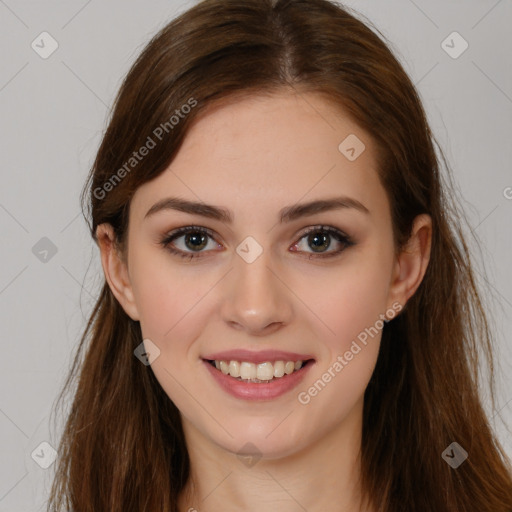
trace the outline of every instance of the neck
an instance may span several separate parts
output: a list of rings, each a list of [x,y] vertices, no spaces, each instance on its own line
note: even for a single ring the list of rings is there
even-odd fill
[[[274,510],[278,503],[280,512],[296,512],[301,509],[311,512],[330,510],[341,512],[372,512],[362,507],[362,494],[359,482],[362,423],[362,399],[340,425],[303,449],[278,459],[267,458],[242,460],[237,454],[224,449],[201,434],[182,416],[183,425],[186,435],[191,467],[191,477],[180,496],[179,505],[180,512],[212,512],[220,510],[227,512],[243,510],[249,512],[264,510]]]

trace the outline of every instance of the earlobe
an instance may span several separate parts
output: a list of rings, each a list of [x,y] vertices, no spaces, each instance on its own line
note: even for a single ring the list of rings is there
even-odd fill
[[[411,236],[406,246],[397,259],[391,285],[390,295],[391,303],[398,302],[404,307],[409,298],[414,295],[421,283],[425,274],[430,258],[432,234],[432,224],[431,217],[425,213],[415,218]]]
[[[115,234],[113,228],[110,224],[104,223],[97,227],[96,234],[100,250],[102,267],[108,284],[112,292],[125,311],[133,320],[138,321],[139,316],[135,301],[132,287],[126,264],[116,247],[115,240]]]

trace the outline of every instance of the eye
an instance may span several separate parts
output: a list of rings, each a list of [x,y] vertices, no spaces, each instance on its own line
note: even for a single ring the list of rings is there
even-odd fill
[[[292,247],[298,247],[303,239],[306,239],[306,244],[313,248],[313,252],[311,257],[316,258],[323,258],[332,257],[338,255],[348,247],[355,245],[352,239],[347,235],[335,228],[327,226],[313,226],[306,231],[301,237],[299,241]],[[332,238],[342,247],[335,250],[327,252],[326,250],[332,246]]]
[[[214,233],[210,230],[206,228],[198,226],[187,226],[176,230],[166,235],[160,244],[173,254],[190,260],[203,257],[201,253],[210,251],[202,250],[208,247],[209,237],[213,240],[212,245],[221,248],[222,246],[214,241],[215,237]],[[324,258],[336,256],[347,248],[355,244],[350,237],[339,230],[335,228],[326,226],[313,226],[308,229],[293,246],[292,252],[308,252],[301,249],[294,249],[300,246],[302,240],[306,238],[306,243],[312,247],[313,251],[308,259],[315,258]],[[333,251],[327,251],[332,245],[333,238],[341,247]],[[175,246],[178,245],[175,241],[183,238],[181,248]]]
[[[188,226],[183,228],[180,228],[170,233],[160,242],[162,246],[174,254],[183,258],[188,258],[189,260],[203,256],[195,255],[194,252],[205,252],[201,250],[208,246],[208,237],[214,238],[213,232],[209,229],[197,226]],[[183,237],[184,248],[180,248],[176,249],[171,243]],[[190,248],[193,252],[187,252]],[[219,244],[215,244],[219,247]]]

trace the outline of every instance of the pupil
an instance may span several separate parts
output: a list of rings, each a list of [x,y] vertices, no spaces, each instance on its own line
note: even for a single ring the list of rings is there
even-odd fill
[[[185,240],[186,246],[192,249],[202,249],[206,244],[205,245],[206,236],[203,234],[199,234],[195,233],[197,234],[187,234]],[[191,247],[190,245],[189,247],[188,243],[193,240]]]
[[[206,244],[206,236],[201,233],[190,234],[190,233],[185,236],[186,244],[189,248],[196,249],[202,249]],[[319,248],[321,253],[321,249],[327,249],[329,246],[328,235],[325,234],[321,235],[315,234],[308,237],[310,243],[315,251]],[[192,245],[188,244],[192,241]]]
[[[310,243],[312,243],[314,249],[321,248],[319,249],[325,248],[325,249],[329,247],[329,242],[327,241],[328,235],[325,234],[320,236],[316,234],[314,235],[310,235],[309,238]],[[316,245],[317,240],[318,241],[322,239],[323,239],[323,246],[321,245]],[[318,251],[316,252],[320,252],[322,251]]]

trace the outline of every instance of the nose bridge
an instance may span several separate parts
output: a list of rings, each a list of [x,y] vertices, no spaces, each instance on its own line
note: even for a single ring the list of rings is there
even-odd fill
[[[225,297],[223,315],[225,321],[247,330],[254,334],[289,322],[291,314],[290,294],[286,293],[287,288],[283,283],[272,257],[271,251],[267,249],[261,251],[254,260],[254,252],[258,247],[241,243],[234,258],[233,270],[230,274],[230,281],[229,290]]]

